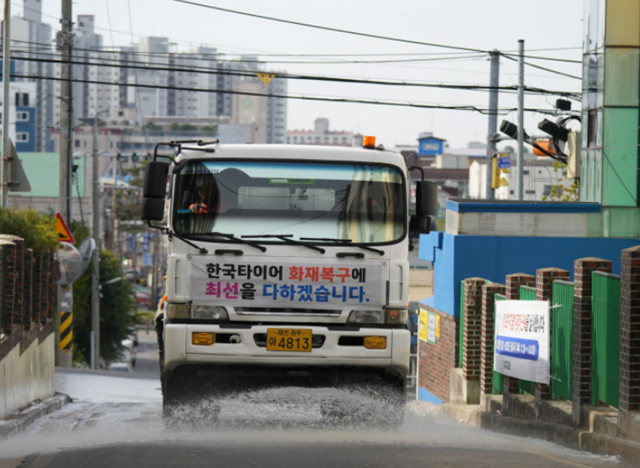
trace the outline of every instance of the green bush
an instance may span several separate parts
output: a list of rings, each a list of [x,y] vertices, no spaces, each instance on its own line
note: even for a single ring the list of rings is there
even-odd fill
[[[105,361],[112,362],[120,360],[122,351],[121,342],[129,336],[135,323],[135,299],[133,287],[129,281],[123,280],[110,284],[103,284],[108,280],[119,277],[124,277],[122,266],[115,254],[109,251],[100,251],[100,281],[103,285],[101,290],[100,309],[100,354]],[[91,308],[91,281],[92,267],[91,262],[86,271],[73,284],[73,323],[74,345],[74,362],[89,362],[90,358]],[[73,223],[73,230],[78,246],[88,235],[88,229],[77,223]]]
[[[5,208],[0,208],[0,234],[8,234],[17,236],[24,239],[25,248],[33,249],[36,254],[53,252],[57,249],[59,241],[57,233],[54,228],[54,217],[40,214],[33,209],[14,210]]]

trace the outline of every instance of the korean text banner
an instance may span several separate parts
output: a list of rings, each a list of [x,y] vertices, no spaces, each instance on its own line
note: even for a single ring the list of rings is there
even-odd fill
[[[382,264],[376,261],[342,262],[327,262],[302,259],[280,259],[269,261],[265,258],[234,260],[222,260],[217,258],[193,256],[189,264],[189,300],[196,302],[214,302],[240,306],[251,306],[260,305],[268,307],[312,308],[316,309],[346,305],[350,306],[377,307],[382,304],[385,281]]]
[[[494,355],[494,370],[501,374],[520,379],[546,384],[550,383],[550,334],[549,301],[532,301],[506,300],[496,302],[496,329]]]

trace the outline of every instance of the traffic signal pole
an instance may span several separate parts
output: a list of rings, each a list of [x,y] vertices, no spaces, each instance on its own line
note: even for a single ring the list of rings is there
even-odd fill
[[[498,104],[499,70],[499,60],[500,56],[499,51],[495,50],[490,52],[491,57],[490,80],[490,85],[488,123],[487,151],[486,156],[486,199],[490,200],[494,198],[494,193],[491,182],[492,168],[492,157],[496,154],[497,148],[495,137],[497,133]]]
[[[523,185],[524,163],[523,159],[524,151],[524,40],[519,40],[519,71],[518,94],[518,120],[517,143],[518,148],[517,157],[518,174],[517,193],[517,200],[522,201],[523,199]]]

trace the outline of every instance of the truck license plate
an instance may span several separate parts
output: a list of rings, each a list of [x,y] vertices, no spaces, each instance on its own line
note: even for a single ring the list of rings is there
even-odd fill
[[[294,351],[311,352],[312,348],[312,331],[309,329],[291,329],[269,328],[267,331],[267,351]]]

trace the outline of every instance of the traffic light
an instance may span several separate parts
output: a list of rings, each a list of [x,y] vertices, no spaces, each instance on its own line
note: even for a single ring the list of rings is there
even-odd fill
[[[507,153],[503,155],[495,155],[492,157],[491,188],[496,189],[502,186],[508,186],[508,180],[501,175],[510,172],[510,157]]]

